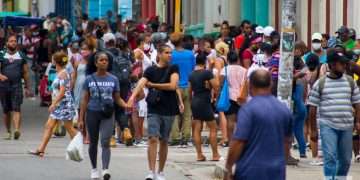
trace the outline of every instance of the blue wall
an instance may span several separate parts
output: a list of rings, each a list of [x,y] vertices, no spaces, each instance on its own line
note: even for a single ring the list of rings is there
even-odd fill
[[[109,10],[114,11],[114,9],[115,5],[113,0],[89,0],[88,3],[88,13],[90,18],[101,18],[106,16],[106,12]]]
[[[119,3],[118,8],[119,8],[118,10],[118,14],[121,14],[124,22],[125,20],[129,19],[132,19],[132,0],[118,0]]]

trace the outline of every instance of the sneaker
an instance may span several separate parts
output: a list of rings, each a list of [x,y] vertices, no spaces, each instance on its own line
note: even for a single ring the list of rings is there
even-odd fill
[[[11,140],[12,139],[12,135],[11,132],[7,132],[5,135],[4,140]]]
[[[291,156],[287,159],[287,160],[286,164],[288,165],[297,166],[299,162],[299,160],[294,158]]]
[[[302,158],[306,159],[307,158],[306,154],[302,154],[304,155],[300,155],[300,158]]]
[[[135,142],[134,145],[137,147],[147,147],[147,143],[144,141],[137,141],[139,142]]]
[[[314,159],[311,163],[310,161],[310,165],[315,166],[322,166],[323,165],[323,161],[319,159],[315,160]]]
[[[108,169],[104,169],[106,170],[103,170],[102,174],[103,176],[103,180],[108,180],[111,178],[110,171]]]
[[[355,158],[355,163],[360,163],[360,155],[357,155]]]
[[[156,180],[156,176],[154,172],[148,172],[150,173],[146,176],[145,180]]]
[[[20,138],[21,134],[19,130],[15,130],[14,135],[14,139],[17,140]]]
[[[112,135],[110,142],[110,147],[114,147],[113,148],[117,146],[115,137],[113,136]]]
[[[189,147],[188,142],[184,140],[184,141],[181,142],[180,147],[181,148],[185,148]]]
[[[163,172],[161,172],[156,175],[156,180],[165,180],[165,176]]]
[[[99,179],[100,177],[99,171],[96,169],[92,169],[91,172],[91,179]]]

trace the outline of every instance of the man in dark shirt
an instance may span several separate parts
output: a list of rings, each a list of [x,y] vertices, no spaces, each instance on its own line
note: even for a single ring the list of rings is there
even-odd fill
[[[19,139],[20,135],[20,123],[21,117],[20,111],[23,98],[22,79],[24,79],[25,83],[25,92],[26,96],[30,96],[30,92],[29,69],[27,63],[26,56],[17,50],[17,40],[15,35],[9,35],[7,42],[7,50],[0,52],[0,96],[2,108],[3,108],[5,125],[7,129],[7,135],[5,139],[11,140],[11,116],[13,119],[15,127],[14,138],[15,140]]]
[[[228,157],[226,164],[226,179],[257,180],[285,180],[286,161],[285,157],[285,148],[289,146],[292,129],[292,114],[287,107],[271,95],[271,75],[266,70],[255,70],[250,77],[250,92],[252,96],[252,100],[242,107],[238,114],[237,127],[230,145]],[[236,168],[234,177],[231,169],[236,162]]]
[[[162,45],[158,50],[158,54],[159,62],[157,66],[152,66],[145,70],[143,77],[138,82],[137,86],[134,90],[132,95],[129,99],[128,106],[132,107],[137,95],[141,92],[146,85],[149,89],[149,93],[147,98],[148,110],[148,135],[149,139],[148,144],[148,159],[150,172],[146,178],[146,180],[165,180],[163,171],[167,157],[168,147],[168,141],[172,125],[176,115],[179,114],[179,109],[178,100],[180,103],[181,109],[184,109],[180,92],[177,92],[179,77],[178,65],[170,65],[171,55],[171,48],[166,45]],[[156,165],[157,147],[160,142],[159,157],[159,168],[156,174]],[[178,94],[179,98],[176,98]]]

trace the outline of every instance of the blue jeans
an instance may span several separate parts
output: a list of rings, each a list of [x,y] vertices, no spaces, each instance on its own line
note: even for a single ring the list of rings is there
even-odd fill
[[[330,127],[326,125],[320,124],[320,132],[322,144],[323,157],[324,161],[324,174],[327,180],[334,180],[341,179],[347,176],[350,167],[352,155],[352,130],[338,130]]]
[[[294,114],[294,121],[293,130],[294,134],[299,146],[299,149],[300,155],[306,155],[306,146],[304,134],[304,125],[306,117],[307,112],[306,111],[306,107],[304,101],[304,86],[301,84],[296,84],[294,94],[293,92],[294,107],[295,105]]]

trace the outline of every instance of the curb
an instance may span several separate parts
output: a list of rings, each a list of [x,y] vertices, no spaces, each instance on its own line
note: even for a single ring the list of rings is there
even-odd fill
[[[223,179],[224,177],[225,162],[218,162],[220,163],[216,163],[213,174],[214,178],[219,179]]]

